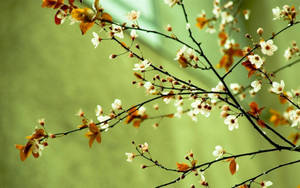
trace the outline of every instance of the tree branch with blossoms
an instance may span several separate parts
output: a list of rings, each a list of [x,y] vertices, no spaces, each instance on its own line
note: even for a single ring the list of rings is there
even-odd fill
[[[165,187],[176,183],[182,180],[187,176],[193,174],[199,177],[201,186],[208,187],[210,183],[206,181],[204,173],[210,169],[213,165],[222,161],[228,162],[229,171],[233,176],[239,170],[238,159],[247,156],[261,155],[271,152],[275,154],[280,151],[285,151],[299,155],[300,149],[297,143],[300,138],[299,130],[300,126],[299,89],[286,90],[284,81],[277,82],[275,75],[289,67],[298,65],[300,59],[295,60],[272,71],[268,71],[264,66],[267,62],[265,58],[274,54],[278,49],[273,40],[286,31],[300,23],[296,18],[297,14],[295,7],[286,5],[281,8],[277,7],[272,10],[275,20],[281,20],[288,22],[286,26],[265,40],[263,36],[263,28],[257,28],[257,35],[260,39],[256,42],[250,34],[243,35],[253,42],[252,46],[246,46],[242,49],[238,43],[231,37],[231,32],[240,32],[238,25],[239,20],[237,16],[242,13],[245,19],[249,19],[250,10],[240,11],[238,6],[235,10],[233,1],[222,3],[218,0],[213,1],[212,17],[208,17],[204,10],[195,20],[197,32],[202,32],[205,28],[208,35],[218,32],[219,44],[222,53],[222,57],[218,63],[212,62],[203,49],[202,44],[194,35],[195,31],[189,21],[189,8],[185,5],[183,0],[163,0],[170,7],[179,6],[182,10],[188,37],[194,43],[192,45],[176,36],[171,25],[167,26],[166,31],[150,30],[139,25],[138,20],[141,12],[133,10],[126,15],[131,25],[116,22],[112,17],[101,5],[98,0],[94,1],[93,7],[88,7],[81,2],[77,3],[73,0],[66,2],[62,0],[43,0],[42,7],[50,8],[56,10],[55,23],[59,25],[65,22],[68,17],[72,24],[78,22],[81,33],[85,35],[92,27],[97,27],[98,31],[92,33],[93,37],[91,41],[96,49],[102,40],[110,41],[121,47],[125,51],[118,54],[114,53],[110,56],[111,60],[127,54],[130,60],[137,60],[133,68],[135,79],[132,84],[145,89],[146,94],[153,97],[125,108],[120,99],[115,100],[106,114],[99,104],[96,108],[96,123],[81,110],[77,113],[81,121],[79,127],[63,132],[49,134],[45,129],[45,122],[43,118],[39,122],[40,128],[36,128],[34,133],[27,137],[26,145],[15,145],[20,153],[20,160],[24,161],[32,154],[36,159],[40,156],[42,151],[48,144],[49,139],[54,139],[84,130],[89,130],[84,134],[88,139],[89,148],[96,142],[101,143],[103,134],[107,134],[120,124],[131,124],[136,128],[140,128],[144,121],[168,118],[179,118],[185,115],[190,117],[195,122],[201,114],[208,118],[212,110],[220,110],[220,115],[229,131],[236,131],[239,127],[238,119],[245,118],[258,134],[263,141],[270,144],[271,148],[267,149],[259,148],[255,151],[237,154],[228,153],[222,146],[218,145],[212,153],[216,159],[202,164],[195,157],[193,152],[189,152],[184,158],[188,162],[176,163],[173,168],[166,167],[151,156],[148,143],[138,144],[133,142],[136,152],[126,152],[127,161],[131,162],[136,158],[141,158],[150,164],[141,165],[142,169],[157,167],[165,171],[177,173],[179,177],[156,187]],[[150,33],[184,46],[176,52],[174,60],[183,72],[187,69],[212,72],[218,82],[215,87],[208,89],[195,83],[195,80],[185,80],[176,72],[170,72],[157,62],[152,62],[143,55],[143,50],[137,40],[138,36],[137,32]],[[287,105],[286,110],[281,113],[269,107],[264,107],[252,99],[248,106],[244,106],[242,101],[249,98],[246,91],[249,91],[249,96],[254,97],[262,88],[263,84],[270,86],[269,92],[278,96],[278,100],[283,106]],[[256,176],[235,185],[234,187],[247,188],[254,183],[262,187],[272,186],[272,181],[256,180],[264,175],[288,165],[294,165],[300,162],[298,159],[274,167]],[[240,65],[244,66],[248,73],[248,78],[255,77],[254,81],[244,86],[237,83],[227,83],[226,78],[234,73],[234,69]],[[167,106],[174,102],[175,112],[162,112],[158,115],[153,115],[146,109],[152,102],[162,100]],[[287,60],[300,56],[298,45],[293,41],[291,46],[285,51],[284,56]],[[275,128],[279,125],[286,125],[292,129],[297,131],[288,137]],[[130,30],[129,43],[125,44],[124,33]],[[266,119],[262,114],[268,108],[270,112],[270,118]],[[225,69],[226,73],[222,75],[217,69]],[[275,136],[286,145],[276,142]],[[154,104],[154,110],[158,110],[160,105]],[[155,127],[158,127],[158,123],[154,123]]]

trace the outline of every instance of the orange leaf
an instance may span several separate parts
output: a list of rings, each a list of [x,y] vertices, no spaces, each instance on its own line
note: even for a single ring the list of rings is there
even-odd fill
[[[265,128],[266,126],[265,122],[263,120],[259,119],[260,120],[257,120],[258,125],[262,128]]]
[[[234,175],[235,174],[237,169],[237,165],[235,159],[233,159],[235,158],[231,159],[229,166],[229,169],[232,175]]]
[[[262,110],[264,109],[264,107],[260,108],[259,108],[257,103],[253,101],[252,103],[251,101],[250,105],[249,103],[250,109],[249,113],[254,116],[256,116],[256,117],[260,115]]]
[[[189,165],[185,163],[178,163],[176,162],[177,167],[178,171],[179,171],[183,172],[188,170],[189,169],[190,169]]]
[[[101,141],[101,133],[99,132],[96,136],[96,140],[100,145]]]
[[[136,128],[139,128],[141,123],[141,120],[136,120],[133,122],[133,126]]]
[[[270,117],[269,121],[273,123],[274,123],[275,127],[279,125],[284,125],[289,123],[287,119],[278,112],[276,110],[270,109],[271,116]]]
[[[89,147],[91,148],[94,141],[96,137],[95,135],[90,135],[89,138]]]
[[[81,30],[83,36],[94,24],[94,22],[81,22],[80,26],[80,30]]]
[[[246,61],[241,64],[246,68],[246,69],[248,72],[248,78],[250,78],[256,71],[257,70],[255,66],[248,60],[246,60]]]
[[[202,29],[206,26],[209,21],[204,17],[199,17],[195,20],[197,21],[196,26],[201,29]]]
[[[220,46],[224,46],[228,38],[227,34],[225,34],[227,33],[223,31],[221,32],[220,32],[218,36],[220,39]]]
[[[101,18],[103,21],[107,21],[112,22],[112,16],[109,14],[104,12],[101,16]]]

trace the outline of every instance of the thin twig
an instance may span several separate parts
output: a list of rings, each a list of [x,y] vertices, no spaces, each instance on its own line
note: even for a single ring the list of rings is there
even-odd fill
[[[300,163],[300,160],[295,160],[297,161],[294,161],[282,164],[268,170],[252,178],[246,180],[240,183],[233,186],[232,188],[235,188],[242,185],[246,184],[247,182],[251,182],[250,183],[255,181],[258,178],[271,172],[279,168],[290,165],[297,163]]]

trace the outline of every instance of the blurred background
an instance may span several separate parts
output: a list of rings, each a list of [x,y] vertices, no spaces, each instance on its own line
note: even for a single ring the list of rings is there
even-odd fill
[[[41,8],[42,1],[23,1],[11,0],[1,2],[0,52],[1,56],[1,101],[1,117],[0,122],[2,150],[0,160],[0,187],[6,188],[17,187],[79,187],[153,187],[177,178],[177,174],[168,173],[156,168],[140,169],[140,164],[148,164],[138,158],[132,163],[126,162],[125,152],[134,152],[133,139],[138,143],[148,142],[152,156],[167,167],[176,168],[176,162],[185,162],[184,157],[191,149],[200,163],[213,160],[212,152],[216,145],[221,145],[229,152],[235,154],[271,148],[245,121],[241,120],[239,129],[230,133],[219,116],[219,110],[214,110],[210,118],[200,117],[197,123],[187,118],[162,120],[157,130],[151,126],[157,121],[147,121],[138,129],[128,125],[121,124],[103,135],[103,144],[95,144],[90,150],[84,131],[51,141],[38,160],[29,157],[24,163],[19,160],[19,153],[13,144],[25,144],[25,137],[33,132],[39,118],[45,118],[47,131],[53,133],[73,129],[80,123],[80,119],[75,115],[81,107],[89,117],[95,119],[95,108],[98,103],[108,110],[116,97],[122,100],[124,108],[145,100],[145,91],[130,84],[133,79],[132,68],[137,61],[123,56],[114,60],[108,58],[110,54],[123,52],[118,46],[110,42],[103,41],[96,50],[91,42],[92,30],[82,37],[78,24],[70,26],[67,22],[59,27],[54,24],[55,11]],[[103,7],[111,14],[115,20],[122,21],[129,10],[141,10],[140,24],[144,27],[163,31],[167,24],[172,24],[174,32],[178,37],[191,43],[179,7],[170,8],[161,0],[102,0]],[[218,163],[205,172],[210,187],[229,187],[279,164],[298,159],[299,155],[284,151],[237,159],[240,169],[233,177],[229,172],[227,163]],[[190,79],[204,88],[214,87],[217,83],[212,74],[207,72],[198,72],[180,69],[177,63],[173,60],[178,49],[182,46],[153,35],[144,35],[138,32],[141,37],[139,41],[145,57],[157,65],[163,65],[170,73],[186,79]],[[264,0],[240,1],[234,0],[234,4],[240,4],[240,9],[251,9],[250,21],[241,22],[241,34],[234,34],[236,40],[244,46],[248,42],[243,37],[246,32],[255,35],[257,27],[264,27],[266,37],[284,27],[286,23],[272,20],[272,8],[286,4],[300,6],[300,1],[278,1]],[[217,34],[210,35],[195,27],[195,18],[203,9],[211,16],[212,0],[190,0],[185,3],[190,19],[192,29],[202,44],[208,56],[216,65],[221,57],[218,47]],[[273,187],[296,188],[300,183],[299,177],[300,165],[295,165],[277,170],[259,180],[270,180],[274,183]],[[283,56],[284,51],[294,39],[299,43],[299,25],[282,34],[275,40],[275,44],[280,47],[275,56],[268,58],[266,66],[272,70],[287,63]],[[300,85],[297,76],[299,65],[278,74],[278,80],[285,79],[287,88],[296,88]],[[274,109],[281,110],[276,96],[260,94],[255,101],[263,107],[271,104]],[[240,66],[230,77],[229,82],[250,83],[244,68]],[[199,188],[199,177],[189,176],[185,180],[169,187],[188,187],[193,183]],[[292,131],[286,127],[276,128],[287,137]],[[165,107],[166,112],[174,112],[173,104]],[[151,109],[153,103],[145,107]],[[247,105],[249,101],[244,101],[243,106]],[[265,113],[265,118],[270,117]]]

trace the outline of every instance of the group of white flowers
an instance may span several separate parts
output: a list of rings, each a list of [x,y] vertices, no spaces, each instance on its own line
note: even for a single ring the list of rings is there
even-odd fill
[[[103,109],[100,105],[97,105],[96,110],[96,115],[97,119],[101,124],[100,123],[101,129],[105,129],[103,130],[108,131],[109,126],[108,122],[111,118],[111,116],[105,115],[104,116]],[[111,104],[113,112],[114,111],[122,110],[122,103],[120,99],[115,99],[113,103]]]

